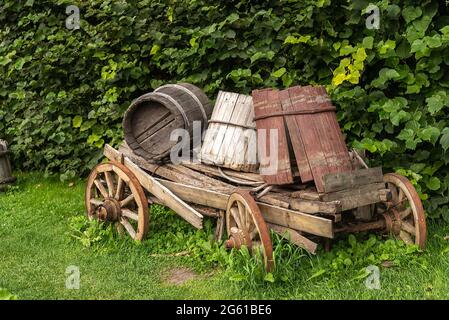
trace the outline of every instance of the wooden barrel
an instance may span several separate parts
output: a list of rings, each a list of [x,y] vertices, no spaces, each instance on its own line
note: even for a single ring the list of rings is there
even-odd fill
[[[191,84],[185,83],[178,84],[168,84],[157,88],[154,92],[143,95],[136,99],[130,106],[124,116],[123,125],[125,140],[130,148],[138,155],[143,157],[149,161],[157,161],[169,156],[171,150],[177,143],[177,141],[170,141],[171,132],[176,129],[186,129],[192,139],[193,121],[201,121],[203,130],[207,127],[207,123],[212,111],[210,102],[206,95],[197,87]]]
[[[257,172],[259,164],[257,158],[257,134],[254,119],[254,110],[251,96],[244,95],[236,93],[220,91],[215,105],[208,129],[206,133],[201,151],[201,162],[245,172]]]
[[[12,176],[12,170],[8,154],[9,154],[8,145],[6,141],[2,140],[0,140],[0,190],[4,188],[6,184],[14,182],[16,178]]]

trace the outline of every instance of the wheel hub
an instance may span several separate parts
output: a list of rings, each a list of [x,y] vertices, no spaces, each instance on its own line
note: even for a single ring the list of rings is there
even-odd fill
[[[114,222],[119,220],[121,215],[121,209],[120,205],[118,201],[112,198],[108,198],[99,206],[96,208],[98,219],[102,221]]]
[[[231,233],[230,237],[226,242],[225,244],[227,248],[233,248],[240,249],[242,245],[246,245],[249,248],[251,248],[252,243],[249,236],[244,234],[246,233],[241,230],[237,228],[233,227],[231,229]]]
[[[387,232],[397,235],[400,233],[401,229],[402,221],[399,213],[395,208],[391,208],[390,211],[383,214],[383,218],[385,219]]]

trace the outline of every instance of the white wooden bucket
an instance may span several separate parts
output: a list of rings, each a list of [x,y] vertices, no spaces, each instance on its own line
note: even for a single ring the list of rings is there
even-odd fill
[[[257,158],[257,136],[252,99],[250,96],[230,92],[220,91],[218,95],[206,133],[201,151],[201,162],[244,172],[257,172],[259,165]]]

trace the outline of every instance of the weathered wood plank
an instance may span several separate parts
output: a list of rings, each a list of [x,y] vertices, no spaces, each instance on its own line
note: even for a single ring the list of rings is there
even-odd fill
[[[321,138],[317,129],[316,128],[316,118],[314,114],[300,114],[291,116],[296,120],[300,133],[303,138],[304,145],[309,163],[315,183],[318,192],[324,191],[322,177],[329,172],[325,154],[321,145]],[[308,107],[304,105],[307,98],[302,88],[298,86],[288,89],[292,102],[287,111],[293,112],[294,111],[303,110]]]
[[[338,213],[342,211],[342,207],[340,201],[337,200],[328,202],[310,200],[298,199],[291,199],[290,202],[291,208],[306,213],[319,213],[334,214]]]
[[[269,116],[276,113],[282,112],[282,107],[279,98],[279,93],[277,90],[265,89],[263,90],[255,90],[252,92],[256,124],[258,131],[260,172],[264,179],[268,184],[275,185],[289,184],[293,183],[293,177],[290,159],[286,129],[283,116],[273,116],[265,118],[259,118]],[[265,146],[263,154],[260,153],[261,139],[265,139]],[[272,140],[277,146],[277,150],[271,150],[272,144]],[[272,162],[270,155],[275,158]],[[277,134],[271,132],[272,128]]]
[[[250,182],[264,182],[263,178],[259,174],[246,172],[241,172],[225,169],[221,169],[226,175],[240,180],[244,180]],[[194,170],[210,175],[217,177],[222,177],[217,167],[212,166],[205,164],[197,163],[193,163],[183,162],[182,165]]]
[[[303,141],[297,122],[295,118],[291,116],[286,116],[285,119],[290,139],[292,143],[292,147],[294,152],[299,173],[302,183],[314,180],[310,167]],[[279,95],[281,102],[282,108],[285,112],[293,109],[290,97],[289,90],[282,90]]]
[[[281,226],[269,223],[268,227],[284,238],[288,240],[312,254],[316,254],[316,251],[318,244],[312,241],[305,237],[295,230]]]
[[[381,167],[377,167],[373,168],[356,170],[349,172],[344,172],[330,173],[324,176],[324,190],[326,193],[350,189],[360,186],[383,181],[383,175]]]
[[[381,201],[381,194],[380,190],[385,189],[384,183],[376,183],[358,187],[354,189],[339,191],[333,193],[323,194],[323,201],[329,201],[338,200],[341,202],[342,210],[343,211],[367,205],[376,203]]]

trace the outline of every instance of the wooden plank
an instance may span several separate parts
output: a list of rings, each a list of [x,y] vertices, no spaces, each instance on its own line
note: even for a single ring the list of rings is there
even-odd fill
[[[264,182],[263,178],[258,174],[246,172],[240,172],[232,170],[226,169],[221,169],[226,175],[240,180],[244,180],[250,182]],[[194,170],[210,175],[217,177],[222,177],[217,167],[211,166],[206,164],[196,163],[183,162],[182,165]]]
[[[337,164],[337,170],[330,172],[348,171],[352,170],[352,164],[343,134],[337,120],[336,116],[334,112],[323,112],[326,127],[331,128],[328,132],[330,133],[329,140],[331,143]],[[326,91],[325,87],[322,86],[314,88],[316,89],[318,95],[324,98],[317,101],[318,104],[318,108],[325,109],[332,106],[332,103]]]
[[[316,254],[316,251],[318,244],[312,241],[305,237],[295,230],[277,225],[268,223],[268,227],[284,238],[288,240],[312,254]]]
[[[291,199],[290,204],[291,208],[306,213],[319,213],[334,214],[338,213],[342,211],[342,207],[340,201],[337,200],[335,201],[326,202],[310,200],[298,199]]]
[[[240,171],[256,172],[258,168],[257,151],[257,140],[256,125],[254,121],[254,111],[252,97],[241,95],[245,98],[240,100],[235,107],[240,111],[234,122],[234,118],[230,121],[246,126],[242,127],[235,126],[234,128],[232,137],[229,141],[230,146],[236,142],[236,146],[231,148],[227,153],[225,161],[227,167]],[[244,127],[252,127],[255,129],[248,129]]]
[[[315,118],[313,114],[298,114],[300,115],[289,116],[294,118],[297,123],[304,145],[309,163],[314,178],[316,189],[320,192],[324,191],[322,177],[329,172],[327,161],[321,145],[321,138],[315,126]],[[299,110],[304,110],[305,96],[304,91],[301,87],[297,86],[288,89],[292,102],[285,111],[289,111],[291,112]]]
[[[134,163],[127,157],[124,157],[124,165],[133,172],[139,181],[143,188],[147,190],[162,202],[163,204],[171,209],[195,227],[199,229],[203,229],[203,216],[177,196],[170,190],[148,174]],[[109,151],[111,155],[113,154],[112,150],[116,151],[114,159],[120,157],[120,153],[111,147],[110,147]]]
[[[268,184],[275,185],[289,184],[293,183],[293,177],[284,120],[282,115],[255,120],[258,131],[260,172],[264,179]],[[282,111],[282,107],[279,98],[279,92],[274,90],[255,90],[252,92],[254,108],[256,118],[274,114]],[[260,145],[261,138],[265,138],[265,154],[261,154]],[[271,150],[272,140],[277,144],[277,152]],[[277,166],[271,162],[270,155],[277,157]],[[277,130],[277,140],[271,134],[270,129]],[[277,167],[273,173],[271,169],[267,174],[267,169],[274,166]],[[261,136],[262,133],[266,133],[264,137]]]
[[[304,146],[303,139],[300,132],[298,125],[294,117],[286,116],[285,120],[295,156],[297,165],[302,183],[314,180],[309,164]],[[290,97],[289,90],[282,90],[279,95],[281,101],[282,109],[286,111],[292,110],[292,105]]]
[[[272,223],[308,233],[329,238],[334,238],[333,226],[333,222],[329,219],[324,218],[300,212],[274,206],[260,202],[257,202],[260,210],[266,221]],[[179,197],[185,201],[194,203],[219,209],[226,210],[228,200],[230,195],[225,194],[181,184],[161,179],[155,179],[171,190]]]
[[[367,205],[376,203],[381,201],[381,194],[380,190],[384,190],[382,189],[385,188],[384,183],[376,183],[372,184],[358,187],[355,189],[339,191],[323,195],[323,200],[326,201],[338,200],[341,202],[342,210],[343,211]]]
[[[318,201],[322,200],[322,194],[321,194],[315,191],[317,190],[306,189],[306,190],[295,191],[291,193],[291,197],[294,198],[298,198],[306,200],[311,200]]]
[[[354,188],[358,186],[381,182],[383,181],[383,175],[381,167],[377,167],[373,168],[356,170],[349,172],[343,172],[331,173],[324,176],[324,190],[326,193],[344,190]]]

